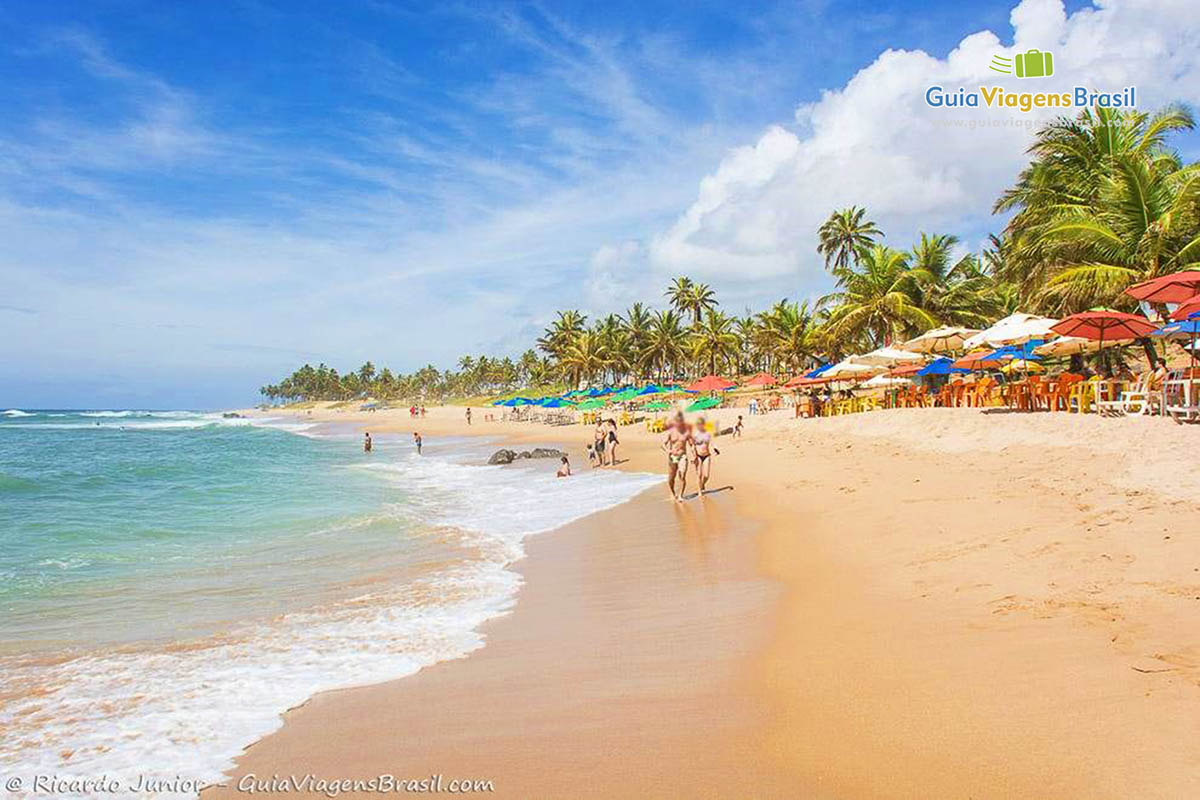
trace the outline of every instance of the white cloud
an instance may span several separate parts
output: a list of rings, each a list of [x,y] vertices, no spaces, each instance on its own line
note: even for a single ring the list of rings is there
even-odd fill
[[[931,109],[923,98],[929,85],[940,85],[950,92],[986,85],[1028,91],[1032,84],[988,70],[993,53],[1010,56],[1034,47],[1055,53],[1056,76],[1037,85],[1038,90],[1067,91],[1075,85],[1106,89],[1137,85],[1139,108],[1148,109],[1172,101],[1200,101],[1200,18],[1193,0],[1109,0],[1066,17],[1061,0],[1026,0],[1012,10],[1013,44],[1007,47],[988,30],[968,35],[942,60],[921,51],[886,50],[841,88],[825,92],[818,101],[798,107],[793,127],[770,126],[754,144],[732,150],[712,174],[702,180],[695,201],[649,245],[650,263],[662,274],[682,272],[705,278],[777,278],[799,272],[802,285],[810,287],[824,279],[815,251],[817,228],[832,210],[853,204],[867,207],[875,220],[901,245],[918,230],[937,230],[978,238],[986,228],[992,203],[1023,166],[1036,122],[1054,116],[1054,111],[1026,114],[982,108]]]

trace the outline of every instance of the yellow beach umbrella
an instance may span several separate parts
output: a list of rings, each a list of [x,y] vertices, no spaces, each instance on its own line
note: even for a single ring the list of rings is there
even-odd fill
[[[1028,361],[1024,359],[1013,359],[1005,365],[1001,367],[1002,371],[1010,375],[1015,372],[1019,372],[1025,374],[1037,374],[1045,371],[1044,367],[1040,362],[1034,361]]]

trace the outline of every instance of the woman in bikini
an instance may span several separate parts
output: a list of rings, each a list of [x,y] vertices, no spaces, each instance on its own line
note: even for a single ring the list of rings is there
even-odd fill
[[[615,419],[610,418],[607,422],[607,446],[609,454],[610,464],[615,465],[617,462],[617,447],[619,443],[617,432],[617,424]]]
[[[712,445],[712,435],[707,429],[705,419],[702,417],[697,420],[696,430],[692,433],[691,440],[693,445],[694,459],[698,477],[700,495],[703,495],[711,473],[712,456],[719,453]]]

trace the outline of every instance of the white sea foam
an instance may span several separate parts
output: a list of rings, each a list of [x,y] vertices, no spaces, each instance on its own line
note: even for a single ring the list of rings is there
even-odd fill
[[[33,416],[35,414],[18,409],[8,409],[0,413],[0,415],[8,417],[28,417]]]
[[[175,648],[93,654],[48,667],[8,664],[4,684],[22,698],[0,706],[0,765],[31,774],[135,776],[148,773],[217,782],[242,748],[278,727],[280,713],[322,690],[403,677],[435,662],[462,657],[484,644],[478,625],[512,608],[521,578],[508,567],[523,554],[522,539],[630,499],[656,480],[654,476],[593,471],[565,480],[553,478],[554,461],[502,467],[464,465],[439,458],[407,456],[345,468],[368,470],[405,488],[405,516],[426,520],[431,528],[457,528],[482,554],[444,567],[411,582],[240,630],[223,637]]]
[[[303,433],[317,426],[317,423],[297,422],[284,418],[265,417],[261,418],[226,417],[219,413],[178,412],[105,411],[95,412],[82,412],[74,416],[87,417],[88,421],[44,422],[0,424],[0,428],[18,428],[22,430],[118,430],[131,431],[184,430],[211,427],[267,427],[293,433]],[[34,416],[23,412],[13,414],[4,411],[5,416]],[[53,414],[48,416],[62,417],[67,415]]]

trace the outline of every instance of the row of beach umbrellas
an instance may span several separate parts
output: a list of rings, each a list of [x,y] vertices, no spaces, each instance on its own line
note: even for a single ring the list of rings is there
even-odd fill
[[[1129,288],[1126,293],[1142,303],[1172,304],[1171,323],[1161,327],[1144,316],[1101,307],[1059,319],[1018,312],[1005,317],[982,331],[958,326],[937,327],[899,345],[887,346],[819,367],[781,384],[791,389],[838,381],[864,383],[869,386],[897,386],[913,377],[927,377],[994,368],[1036,370],[1040,359],[1088,354],[1150,335],[1174,338],[1191,337],[1193,360],[1200,326],[1200,270],[1188,270],[1144,281]],[[716,394],[738,388],[737,382],[721,376],[707,375],[685,386],[606,387],[572,391],[557,397],[532,398],[516,397],[496,401],[493,405],[510,406],[532,405],[549,408],[573,407],[583,410],[599,408],[611,402],[627,402],[646,396],[648,410],[666,410],[672,404],[651,396],[680,391],[711,396],[696,399],[687,410],[701,410],[720,404]],[[740,384],[748,388],[768,388],[781,382],[770,373],[760,372]]]

